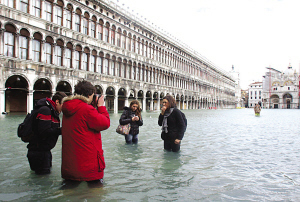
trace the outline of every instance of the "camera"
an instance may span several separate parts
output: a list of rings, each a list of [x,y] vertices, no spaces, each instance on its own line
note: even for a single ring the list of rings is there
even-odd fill
[[[97,108],[97,106],[99,99],[101,96],[101,94],[94,94],[93,97],[93,101],[92,99],[91,105],[96,108]]]

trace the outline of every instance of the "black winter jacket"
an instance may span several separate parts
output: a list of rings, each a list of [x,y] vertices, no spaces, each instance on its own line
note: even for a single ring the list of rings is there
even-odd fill
[[[33,128],[34,132],[34,136],[27,146],[27,148],[31,151],[49,151],[53,148],[54,148],[57,142],[58,138],[58,136],[61,135],[61,132],[59,114],[51,103],[49,98],[43,98],[38,101],[34,109],[38,108],[38,113],[36,118],[34,122],[34,126]]]
[[[175,139],[177,139],[182,140],[182,139],[184,135],[185,123],[183,119],[180,111],[176,108],[174,108],[173,112],[167,117],[168,133],[166,133],[163,131],[162,130],[161,137],[163,140],[168,140],[175,141]],[[159,126],[162,126],[164,115],[160,114],[159,116],[158,123]]]
[[[132,121],[132,117],[136,116],[135,115],[135,111],[134,113],[129,107],[124,107],[124,110],[121,116],[119,121],[120,125],[125,125],[129,123],[131,124],[131,128],[129,134],[134,135],[140,134],[139,133],[139,126],[142,126],[143,124],[142,115],[141,118],[140,117],[139,121]]]

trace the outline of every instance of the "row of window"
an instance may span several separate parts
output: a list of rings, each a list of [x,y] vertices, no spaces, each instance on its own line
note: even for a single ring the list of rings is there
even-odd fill
[[[90,14],[86,12],[82,15],[82,11],[77,7],[73,16],[73,6],[69,3],[65,9],[63,9],[64,3],[60,0],[55,4],[49,0],[45,1],[37,0],[21,0],[19,4],[19,9],[24,12],[29,12],[33,15],[55,23],[61,26],[63,26],[104,41],[152,59],[174,67],[199,77],[205,77],[205,79],[212,82],[219,83],[219,80],[214,76],[191,63],[187,62],[171,53],[169,53],[154,45],[138,38],[134,35],[133,37],[124,30],[123,34],[121,29],[116,30],[115,26],[110,27],[108,21],[105,25],[101,18],[98,22],[96,16],[92,16],[90,20]],[[11,7],[15,7],[15,3],[14,0],[4,0],[5,5]],[[31,8],[30,7],[30,2],[32,3]],[[43,8],[43,12],[41,12]]]
[[[40,33],[35,33],[32,42],[29,36],[29,32],[25,29],[21,29],[20,34],[17,38],[14,32],[4,32],[4,56],[16,57],[27,60],[31,59],[36,62],[43,62],[49,64],[54,64],[58,66],[65,66],[69,68],[95,72],[125,78],[144,81],[187,89],[201,91],[200,85],[193,82],[182,79],[173,75],[156,70],[150,70],[146,68],[141,68],[101,56],[95,51],[90,52],[88,48],[83,49],[78,44],[74,50],[73,46],[70,42],[64,47],[62,39],[56,40],[55,46],[52,37],[47,36],[45,42],[42,42],[42,37]],[[16,31],[13,25],[7,24],[4,28],[11,31]],[[31,56],[29,46],[32,45],[32,53]],[[202,87],[202,89],[206,91],[206,88]]]

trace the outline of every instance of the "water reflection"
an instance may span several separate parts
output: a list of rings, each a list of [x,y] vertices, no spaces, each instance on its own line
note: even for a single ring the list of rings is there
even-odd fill
[[[158,112],[143,113],[144,126],[140,127],[139,144],[126,145],[124,137],[115,132],[120,114],[111,114],[111,128],[102,134],[104,153],[106,164],[103,187],[89,188],[87,183],[83,182],[67,189],[63,189],[64,183],[60,172],[61,160],[61,137],[52,153],[53,157],[53,167],[50,175],[39,176],[30,171],[26,156],[27,151],[26,146],[16,135],[17,124],[23,119],[24,115],[14,115],[0,116],[0,125],[1,129],[0,140],[0,200],[5,201],[87,201],[189,201],[299,201],[300,195],[300,178],[298,172],[300,165],[300,141],[299,110],[262,110],[260,117],[255,117],[252,109],[242,110],[194,110],[185,111],[188,121],[188,128],[181,146],[181,151],[177,153],[163,151],[163,142],[160,138],[160,128],[157,124]]]

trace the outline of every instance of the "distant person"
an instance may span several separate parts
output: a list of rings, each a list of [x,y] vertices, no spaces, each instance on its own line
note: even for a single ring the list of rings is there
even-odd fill
[[[183,119],[180,111],[176,107],[176,102],[175,100],[172,96],[168,95],[163,98],[163,107],[161,108],[161,112],[159,116],[158,123],[159,126],[162,126],[161,138],[164,140],[164,149],[168,151],[179,152],[180,148],[181,141],[184,135],[185,127],[185,123]]]
[[[89,81],[79,81],[75,86],[75,95],[64,99],[62,111],[63,111],[62,132],[62,165],[61,169],[62,177],[66,180],[81,181],[85,181],[96,184],[102,184],[104,175],[105,163],[103,153],[101,135],[100,131],[107,130],[110,126],[110,118],[105,106],[104,96],[94,96],[95,88]],[[93,98],[96,102],[96,108],[91,105]]]
[[[49,174],[52,166],[52,158],[51,149],[53,149],[57,143],[58,137],[61,133],[59,114],[61,113],[62,107],[62,99],[68,95],[62,92],[58,92],[53,95],[52,99],[47,98],[43,98],[38,101],[35,108],[38,108],[38,113],[33,125],[34,135],[27,146],[28,150],[27,156],[30,166],[31,170],[35,171],[36,174]]]
[[[139,127],[143,125],[143,122],[141,113],[141,109],[140,104],[138,100],[134,100],[130,102],[130,107],[124,107],[124,110],[120,118],[119,122],[121,125],[125,125],[129,123],[130,123],[131,127],[128,135],[125,135],[125,140],[127,144],[138,143],[138,141]]]
[[[255,105],[254,109],[255,115],[260,115],[261,109],[261,102],[259,102]]]

